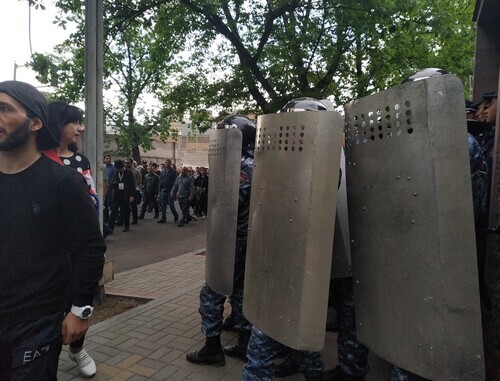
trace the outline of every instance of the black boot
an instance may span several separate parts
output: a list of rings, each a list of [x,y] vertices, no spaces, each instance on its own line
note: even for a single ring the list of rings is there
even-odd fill
[[[308,376],[305,376],[306,381],[324,381],[323,374],[321,373],[317,374]]]
[[[346,373],[338,366],[337,367],[331,370],[325,371],[323,374],[323,380],[326,381],[364,381],[366,377],[362,376],[356,376],[350,375]]]
[[[248,344],[250,337],[250,331],[241,331],[236,344],[227,346],[224,347],[224,353],[231,357],[238,358],[246,362],[246,352]]]
[[[232,331],[234,330],[234,317],[232,313],[230,315],[226,317],[223,323],[223,330]]]
[[[296,374],[299,370],[299,368],[292,356],[288,355],[284,361],[275,367],[275,374],[274,372],[275,377],[288,377]]]
[[[321,373],[313,375],[305,376],[305,380],[308,381],[324,381],[323,374]]]
[[[225,357],[222,348],[219,336],[210,337],[206,337],[205,346],[198,351],[194,351],[187,354],[186,357],[187,361],[198,364],[212,365],[217,367],[225,365]]]

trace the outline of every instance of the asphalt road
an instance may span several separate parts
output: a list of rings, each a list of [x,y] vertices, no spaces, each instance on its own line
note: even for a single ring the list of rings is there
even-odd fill
[[[199,218],[197,222],[193,221],[183,227],[177,227],[177,223],[173,224],[173,218],[169,210],[167,210],[167,224],[157,224],[158,219],[153,219],[154,213],[146,213],[144,220],[139,220],[138,225],[130,225],[130,232],[122,232],[122,227],[115,226],[114,233],[105,239],[108,247],[106,257],[113,260],[114,272],[117,273],[151,264],[201,249],[206,247],[206,231],[207,221]],[[176,204],[180,217],[181,214],[177,204]]]

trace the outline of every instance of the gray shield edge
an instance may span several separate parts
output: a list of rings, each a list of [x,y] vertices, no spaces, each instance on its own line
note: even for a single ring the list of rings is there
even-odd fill
[[[342,140],[343,118],[339,113],[332,111],[314,112],[283,113],[260,116],[258,120],[258,131],[255,155],[247,247],[243,313],[248,320],[270,337],[294,349],[318,351],[324,344],[329,279],[330,275],[340,155]]]
[[[209,166],[210,170],[207,215],[207,235],[205,269],[205,279],[211,289],[221,295],[231,295],[233,288],[233,284],[235,253],[239,188],[242,142],[242,132],[238,129],[219,129],[211,132],[209,146]]]
[[[421,376],[434,380],[484,380],[484,364],[471,186],[462,83],[456,77],[448,75],[407,84],[346,104],[347,186],[358,339],[387,361]]]
[[[342,172],[342,177],[340,186],[338,190],[337,197],[336,215],[333,247],[332,260],[331,279],[350,277],[352,273],[349,231],[347,197],[346,180],[345,157],[344,150],[342,150],[340,165]]]

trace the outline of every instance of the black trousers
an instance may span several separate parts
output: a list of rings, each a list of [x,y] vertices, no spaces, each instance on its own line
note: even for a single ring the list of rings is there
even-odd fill
[[[155,195],[151,196],[144,195],[140,216],[142,218],[144,218],[145,213],[148,206],[148,205],[152,204],[153,210],[154,208],[155,217],[159,217],[159,206]]]
[[[131,208],[132,214],[132,218],[134,222],[137,222],[138,218],[138,210],[137,201],[137,197],[134,197],[134,201],[132,201],[129,205],[129,211]],[[129,212],[130,214],[130,211]]]
[[[130,204],[127,200],[121,199],[114,199],[110,216],[109,225],[110,228],[113,229],[119,211],[123,219],[123,223],[125,228],[129,228],[130,224]]]
[[[63,311],[53,315],[45,316],[36,320],[22,323],[4,324],[0,325],[0,381],[13,381],[36,380],[56,381],[58,362],[62,346],[61,326],[64,316]]]

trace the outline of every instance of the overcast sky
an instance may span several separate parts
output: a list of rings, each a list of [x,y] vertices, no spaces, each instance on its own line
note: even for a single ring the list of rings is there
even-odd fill
[[[0,65],[0,81],[8,80],[12,80],[14,75],[14,62],[21,65],[30,60],[30,54],[29,12],[28,5],[26,0],[0,0],[0,34],[1,42]],[[31,9],[31,43],[33,52],[44,53],[52,52],[52,47],[57,44],[63,41],[69,33],[53,24],[52,23],[56,14],[56,8],[53,4],[53,0],[44,0],[46,11]],[[35,79],[35,73],[24,67],[18,67],[16,74],[17,80],[25,81],[36,86],[40,85]]]

